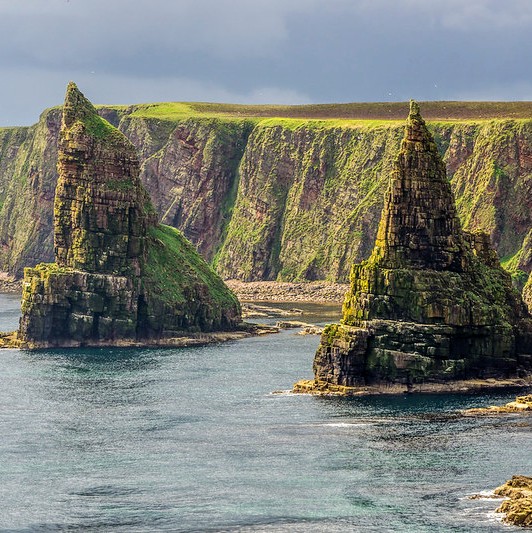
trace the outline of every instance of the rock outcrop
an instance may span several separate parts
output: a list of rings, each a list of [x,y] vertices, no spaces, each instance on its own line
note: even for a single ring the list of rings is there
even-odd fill
[[[67,88],[59,141],[58,160],[59,178],[55,195],[54,212],[55,263],[25,269],[19,339],[29,347],[108,344],[130,341],[161,341],[185,333],[234,329],[240,321],[240,309],[237,299],[179,232],[173,228],[157,224],[157,217],[148,195],[139,178],[139,165],[134,146],[111,124],[99,116],[90,103],[72,82]]]
[[[524,396],[517,396],[515,400],[504,405],[500,406],[491,406],[484,408],[473,408],[465,410],[461,413],[467,416],[489,415],[508,414],[513,414],[517,413],[522,414],[532,414],[532,394]]]
[[[412,389],[416,383],[523,376],[532,369],[530,317],[519,295],[512,286],[509,274],[500,267],[496,252],[490,247],[489,236],[480,233],[468,234],[462,230],[444,165],[432,136],[426,127],[416,103],[412,101],[403,141],[391,175],[373,252],[369,259],[353,266],[350,287],[344,303],[342,323],[329,326],[324,332],[314,362],[315,383],[296,385],[296,390],[324,390],[328,386],[354,388],[381,384],[400,383]]]
[[[505,513],[504,521],[517,526],[532,528],[532,478],[527,476],[515,475],[509,481],[494,490],[495,495],[508,498],[495,512]]]

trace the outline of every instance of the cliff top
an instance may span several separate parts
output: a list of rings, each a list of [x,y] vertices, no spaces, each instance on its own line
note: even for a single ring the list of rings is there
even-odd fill
[[[240,118],[280,118],[330,120],[404,121],[406,102],[344,103],[334,104],[286,105],[251,105],[212,103],[193,103],[172,102],[166,103],[141,104],[132,106],[120,106],[130,115],[167,119],[178,119],[184,116],[222,116]],[[532,102],[479,102],[442,101],[438,102],[419,102],[424,118],[429,121],[484,120],[494,119],[517,118],[532,119]]]
[[[162,102],[130,105],[99,105],[92,107],[101,110],[112,110],[120,118],[128,116],[174,122],[189,118],[211,118],[215,119],[259,121],[268,120],[281,121],[286,127],[298,127],[304,121],[323,121],[327,127],[348,126],[353,122],[367,126],[396,123],[403,124],[407,102],[341,103],[333,104],[283,105],[257,105],[193,102]],[[426,122],[477,122],[498,119],[519,119],[532,120],[532,101],[494,102],[434,101],[430,102],[419,102]],[[30,127],[2,126],[0,132],[10,129],[26,129]],[[43,114],[60,107],[44,110]]]

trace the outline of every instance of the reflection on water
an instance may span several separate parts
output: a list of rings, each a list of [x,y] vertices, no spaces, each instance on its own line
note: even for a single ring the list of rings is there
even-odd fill
[[[2,352],[0,399],[0,531],[311,531],[500,532],[508,530],[492,515],[493,500],[467,500],[466,495],[495,487],[514,474],[532,472],[532,420],[513,416],[501,418],[457,418],[455,410],[511,400],[513,394],[471,395],[405,395],[344,399],[270,394],[275,390],[288,390],[297,379],[311,376],[312,358],[319,338],[285,331],[276,335],[211,346],[182,349],[94,349],[27,352],[12,350]]]
[[[9,332],[18,329],[20,314],[20,304],[21,298],[19,294],[4,294],[0,293],[0,331]]]

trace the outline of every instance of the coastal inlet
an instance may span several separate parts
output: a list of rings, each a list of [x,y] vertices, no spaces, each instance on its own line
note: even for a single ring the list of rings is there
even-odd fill
[[[300,336],[290,329],[276,334],[203,347],[154,349],[114,348],[27,351],[2,350],[0,401],[0,474],[0,531],[109,531],[131,533],[154,531],[332,532],[457,533],[508,533],[510,529],[494,511],[500,502],[490,499],[470,500],[469,495],[491,491],[516,473],[532,473],[532,430],[530,418],[512,414],[501,417],[462,417],[458,410],[504,404],[515,399],[515,393],[435,395],[404,395],[341,399],[271,393],[275,390],[288,391],[298,377],[311,377],[309,357],[317,348],[318,336]],[[19,297],[0,295],[0,330],[16,328],[19,312]],[[304,303],[280,304],[304,310],[299,319],[320,324],[339,319],[339,309],[324,308],[322,321],[315,306],[312,318]]]

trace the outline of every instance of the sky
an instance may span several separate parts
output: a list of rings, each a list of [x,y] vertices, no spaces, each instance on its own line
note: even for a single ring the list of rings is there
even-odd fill
[[[435,100],[532,100],[532,0],[0,0],[0,126],[35,124],[43,109],[62,103],[67,82],[71,80],[96,104],[125,104],[168,101],[299,104],[376,101]]]

